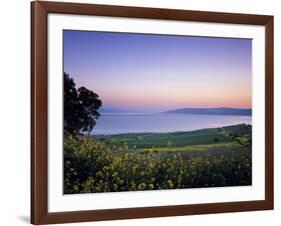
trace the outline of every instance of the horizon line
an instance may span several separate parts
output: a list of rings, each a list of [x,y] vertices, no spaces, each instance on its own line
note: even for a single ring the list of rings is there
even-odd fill
[[[223,107],[188,107],[174,108],[170,108],[166,110],[157,111],[153,110],[150,111],[161,113],[162,112],[164,112],[177,110],[186,109],[198,109],[202,110],[209,109],[225,109],[242,110],[252,110],[252,107],[225,107],[221,106]],[[105,108],[102,107],[98,110],[102,111],[106,110],[115,111],[119,111],[119,113],[142,113],[146,111],[144,110],[133,109],[119,108],[109,107],[105,107]],[[149,109],[145,110],[147,111],[149,111]]]

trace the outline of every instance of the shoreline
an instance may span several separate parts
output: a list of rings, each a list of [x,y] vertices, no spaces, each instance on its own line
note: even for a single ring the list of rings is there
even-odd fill
[[[159,132],[126,132],[122,133],[104,134],[90,134],[91,137],[104,137],[113,136],[138,135],[146,135],[150,134],[151,135],[155,135],[160,134],[158,135],[171,134],[181,134],[198,132],[206,130],[219,129],[228,128],[226,127],[241,126],[251,126],[252,128],[252,124],[242,123],[238,123],[240,124],[233,124],[220,127],[208,127],[199,129],[184,131]]]

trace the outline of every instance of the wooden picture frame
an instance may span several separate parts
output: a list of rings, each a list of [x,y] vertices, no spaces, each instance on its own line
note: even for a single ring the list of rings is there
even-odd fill
[[[216,213],[221,213],[243,211],[269,210],[273,209],[273,203],[274,199],[273,192],[273,86],[273,16],[240,14],[196,11],[167,9],[131,7],[70,3],[54,2],[36,1],[31,3],[31,224],[45,224],[78,222],[108,220],[156,217]],[[48,25],[48,14],[51,13],[69,14],[95,16],[153,19],[218,23],[252,25],[261,25],[265,27],[265,108],[265,200],[233,202],[180,205],[168,206],[146,207],[80,211],[60,212],[48,212],[48,84],[48,66],[47,45],[48,33],[47,29]]]

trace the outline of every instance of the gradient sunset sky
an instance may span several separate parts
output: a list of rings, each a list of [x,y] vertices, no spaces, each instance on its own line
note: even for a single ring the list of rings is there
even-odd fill
[[[84,86],[100,95],[104,108],[115,108],[136,111],[163,111],[177,108],[192,107],[228,107],[251,108],[251,85],[252,63],[252,40],[247,39],[214,38],[185,36],[133,34],[125,33],[75,31],[65,30],[63,34],[64,44],[64,71],[72,77],[78,87]]]

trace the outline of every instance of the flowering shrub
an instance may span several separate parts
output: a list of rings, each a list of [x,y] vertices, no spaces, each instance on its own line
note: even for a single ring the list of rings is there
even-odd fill
[[[66,135],[64,139],[64,194],[103,192],[131,191],[146,190],[172,189],[189,188],[229,186],[251,185],[251,153],[250,149],[230,150],[178,151],[148,151],[128,150],[128,146],[125,142],[123,145],[113,145],[89,136],[85,136],[75,137],[71,135]]]

